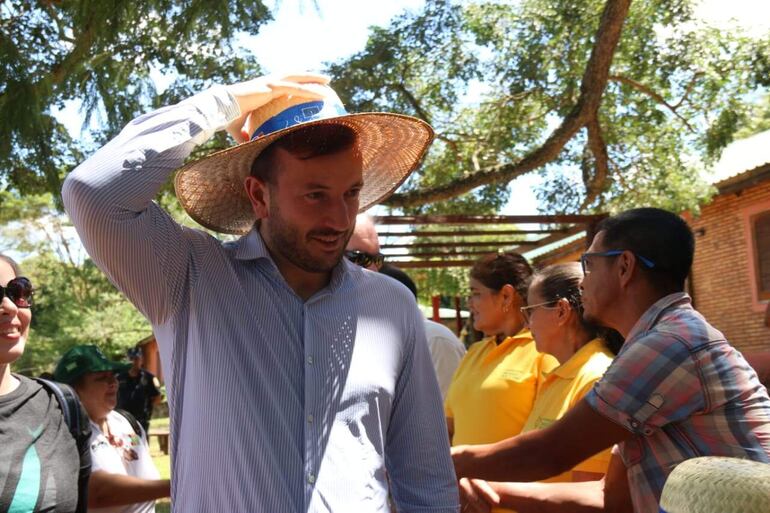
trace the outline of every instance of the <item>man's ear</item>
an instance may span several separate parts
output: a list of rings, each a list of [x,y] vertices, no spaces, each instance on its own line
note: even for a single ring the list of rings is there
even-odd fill
[[[624,251],[618,258],[618,267],[617,271],[620,285],[624,288],[628,286],[632,278],[634,271],[639,264],[638,260],[634,254],[629,251]]]
[[[267,183],[253,176],[247,176],[244,181],[244,186],[246,193],[249,198],[254,214],[257,219],[262,219],[268,217],[270,200],[269,195],[270,194],[269,187]]]

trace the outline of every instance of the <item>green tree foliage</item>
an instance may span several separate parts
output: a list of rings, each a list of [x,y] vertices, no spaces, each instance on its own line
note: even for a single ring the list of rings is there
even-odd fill
[[[150,326],[134,307],[112,286],[102,272],[82,254],[74,240],[74,230],[58,212],[52,194],[26,195],[23,199],[15,193],[0,192],[0,238],[5,244],[1,252],[12,251],[28,255],[21,263],[24,275],[30,278],[35,286],[32,332],[23,356],[14,366],[15,371],[33,374],[52,369],[64,351],[76,344],[97,344],[108,354],[119,357],[139,340],[151,334]]]
[[[711,192],[699,175],[704,162],[713,162],[747,120],[753,91],[767,83],[769,41],[752,40],[739,33],[706,27],[693,18],[693,0],[645,0],[545,0],[453,2],[446,0],[428,0],[424,11],[400,16],[386,29],[374,29],[365,50],[329,68],[348,103],[356,109],[371,108],[408,112],[432,123],[437,130],[437,141],[422,168],[387,204],[413,212],[493,212],[508,199],[507,183],[527,172],[540,172],[547,178],[539,194],[544,213],[610,211],[637,205],[655,205],[674,210],[695,209]]]
[[[755,105],[748,122],[740,128],[736,134],[736,139],[745,138],[760,132],[770,130],[770,93],[766,93],[762,97],[760,101]]]
[[[0,177],[11,189],[24,193],[50,192],[58,197],[62,177],[91,150],[113,136],[132,118],[149,109],[176,102],[214,83],[227,83],[259,74],[259,66],[249,53],[237,49],[236,36],[242,33],[255,34],[270,15],[261,0],[146,0],[135,2],[108,0],[38,1],[11,0],[0,3],[0,136]],[[72,138],[54,115],[56,109],[63,108],[68,100],[82,101],[86,122],[82,137]],[[174,78],[172,84],[161,94],[157,94],[150,73],[160,73]],[[220,135],[211,145],[224,145],[224,136]],[[98,128],[89,129],[91,117],[96,119]]]

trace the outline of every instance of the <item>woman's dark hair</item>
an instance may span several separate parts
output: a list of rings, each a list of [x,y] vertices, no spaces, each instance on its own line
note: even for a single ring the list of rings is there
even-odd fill
[[[555,303],[561,299],[567,300],[572,308],[578,313],[581,326],[592,338],[601,337],[608,347],[616,355],[624,341],[623,337],[615,330],[598,326],[587,321],[583,315],[583,309],[579,286],[583,276],[581,265],[575,261],[575,263],[555,264],[536,271],[532,278],[531,284],[535,286],[545,302]]]
[[[21,269],[17,262],[9,256],[0,253],[0,259],[10,265],[16,277],[22,276]]]
[[[526,304],[527,291],[533,271],[532,267],[522,255],[514,252],[507,252],[487,255],[478,260],[473,266],[470,272],[470,277],[480,282],[486,287],[495,291],[500,291],[505,285],[510,284]]]

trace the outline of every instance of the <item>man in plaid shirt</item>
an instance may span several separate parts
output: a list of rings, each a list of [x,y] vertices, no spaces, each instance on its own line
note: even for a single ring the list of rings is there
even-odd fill
[[[605,375],[575,408],[550,427],[490,445],[454,448],[453,455],[458,476],[504,481],[537,481],[562,472],[603,449],[618,444],[605,482],[589,485],[543,486],[529,489],[530,497],[524,499],[519,483],[489,483],[460,480],[467,506],[477,506],[478,492],[489,500],[498,495],[505,506],[522,508],[537,501],[565,507],[589,506],[597,510],[612,510],[630,499],[637,513],[656,513],[665,480],[676,465],[687,459],[700,456],[728,456],[770,463],[770,398],[751,367],[737,350],[691,306],[691,299],[683,290],[693,259],[694,239],[690,228],[679,216],[659,209],[645,208],[628,211],[602,221],[588,251],[581,258],[585,277],[582,282],[584,315],[587,319],[618,330],[627,340]]]

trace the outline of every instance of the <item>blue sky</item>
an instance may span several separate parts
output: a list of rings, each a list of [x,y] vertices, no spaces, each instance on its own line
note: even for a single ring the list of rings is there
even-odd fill
[[[395,16],[407,9],[417,11],[424,4],[424,0],[269,0],[265,3],[271,8],[275,19],[263,27],[258,36],[241,38],[239,45],[255,54],[265,71],[272,73],[301,70],[321,71],[325,63],[337,61],[364,49],[372,25],[385,26]],[[702,0],[698,13],[700,18],[709,23],[728,29],[738,24],[754,35],[770,34],[770,0]],[[537,173],[530,173],[511,183],[512,199],[502,213],[515,214],[536,214],[536,202],[531,188],[541,180]],[[82,120],[77,102],[72,102],[58,115],[70,132],[79,134]],[[158,77],[158,85],[162,87],[163,79]]]
[[[392,18],[406,9],[417,11],[424,4],[424,0],[317,0],[317,10],[311,0],[282,0],[265,2],[272,8],[275,20],[262,28],[259,35],[242,42],[257,56],[261,65],[271,73],[301,69],[320,72],[324,63],[336,61],[351,55],[363,49],[367,41],[370,25],[386,26]]]

